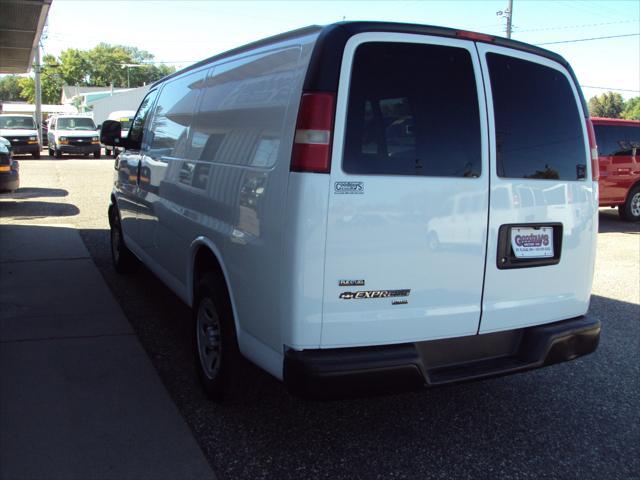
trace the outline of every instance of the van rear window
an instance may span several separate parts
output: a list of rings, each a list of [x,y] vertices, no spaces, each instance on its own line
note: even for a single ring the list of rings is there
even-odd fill
[[[453,47],[405,43],[370,42],[360,45],[355,52],[349,95],[343,165],[344,172],[356,174],[411,175],[461,177],[478,177],[481,172],[481,144],[479,110],[475,76],[470,55],[467,50]]]
[[[579,113],[574,94],[566,76],[558,70],[532,62],[504,55],[489,53],[487,59],[493,96],[496,130],[497,174],[501,177],[518,178],[572,180],[586,178],[586,153],[582,127],[584,121]]]

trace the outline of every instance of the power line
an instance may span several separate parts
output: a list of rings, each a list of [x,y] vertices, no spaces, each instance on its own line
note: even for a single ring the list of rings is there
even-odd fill
[[[640,93],[640,90],[623,89],[610,87],[593,86],[587,85],[579,85],[583,88],[601,89],[604,90],[619,91],[635,93]]]
[[[636,36],[640,36],[640,33],[635,33],[631,34],[628,34],[608,36],[596,37],[569,40],[561,41],[549,42],[534,44],[537,45],[548,45],[555,44],[570,43],[586,41],[606,39],[617,38]]]
[[[586,24],[576,25],[569,25],[550,27],[539,28],[529,29],[522,29],[524,30],[516,29],[517,33],[532,32],[542,31],[557,30],[577,28],[593,27],[618,24],[639,23],[638,20],[622,20],[620,21],[606,22]]]

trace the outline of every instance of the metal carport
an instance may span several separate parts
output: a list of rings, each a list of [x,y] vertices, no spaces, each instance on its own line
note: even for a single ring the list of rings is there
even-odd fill
[[[26,73],[30,70],[49,10],[52,0],[0,0],[0,74],[9,74]]]

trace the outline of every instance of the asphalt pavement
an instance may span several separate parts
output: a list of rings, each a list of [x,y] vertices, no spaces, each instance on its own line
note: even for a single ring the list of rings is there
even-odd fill
[[[364,478],[619,479],[640,478],[640,226],[620,222],[615,212],[601,209],[597,264],[590,312],[604,323],[600,347],[593,355],[535,371],[486,381],[429,390],[423,392],[325,402],[303,400],[290,396],[281,383],[256,368],[248,378],[253,394],[240,403],[219,405],[209,402],[202,393],[195,376],[188,309],[144,267],[129,276],[116,275],[110,264],[106,208],[113,170],[111,160],[22,161],[23,187],[68,192],[65,196],[38,198],[43,203],[68,203],[79,211],[50,207],[63,215],[45,220],[74,224],[92,258],[219,479],[292,478]],[[42,205],[32,207],[34,217],[47,211]],[[30,217],[22,222],[37,221]]]

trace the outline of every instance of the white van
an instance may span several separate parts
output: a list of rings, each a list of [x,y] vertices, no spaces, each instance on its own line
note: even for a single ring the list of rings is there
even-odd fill
[[[0,137],[4,137],[10,142],[11,146],[12,154],[31,154],[34,159],[39,159],[41,150],[41,142],[36,124],[32,115],[16,114],[0,114]]]
[[[108,116],[108,120],[114,120],[120,122],[121,126],[121,138],[127,138],[128,134],[133,118],[136,112],[133,110],[122,110],[111,112]],[[115,156],[117,153],[117,148],[104,145],[105,153],[107,156],[111,155]]]
[[[79,155],[92,155],[96,158],[101,158],[101,147],[99,139],[99,135],[96,125],[91,117],[82,115],[55,115],[50,118],[48,126],[48,149],[49,155],[57,158],[61,158],[62,154]]]
[[[598,217],[597,152],[584,99],[568,62],[552,52],[515,41],[446,28],[398,24],[349,22],[298,30],[233,50],[193,65],[154,84],[137,111],[128,138],[122,139],[118,122],[104,122],[101,135],[104,144],[126,148],[119,157],[109,212],[113,260],[117,271],[126,271],[137,257],[194,310],[194,340],[199,371],[207,392],[215,399],[234,388],[239,358],[246,357],[302,396],[439,385],[512,373],[569,360],[596,350],[601,322],[587,315],[593,275]],[[558,185],[564,195],[546,195]],[[526,192],[532,199],[523,201],[516,192]]]

